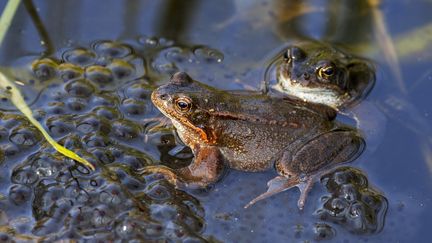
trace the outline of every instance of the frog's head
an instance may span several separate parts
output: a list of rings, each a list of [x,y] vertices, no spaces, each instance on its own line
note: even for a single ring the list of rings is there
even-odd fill
[[[206,130],[206,125],[208,122],[208,109],[210,100],[212,100],[214,96],[214,89],[199,82],[195,81],[184,72],[178,72],[172,76],[170,82],[158,88],[152,92],[151,99],[155,106],[166,116],[171,119],[180,136],[184,137],[188,137],[187,141],[200,143],[203,142],[209,142],[210,138]]]
[[[373,86],[375,79],[375,72],[373,66],[367,60],[351,56],[327,44],[317,42],[307,41],[290,46],[284,51],[277,75],[278,83],[276,88],[280,91],[299,98],[309,102],[320,103],[336,108],[345,107],[360,99],[367,95]]]

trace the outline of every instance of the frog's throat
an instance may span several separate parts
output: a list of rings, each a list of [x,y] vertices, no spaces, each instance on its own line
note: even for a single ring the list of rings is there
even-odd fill
[[[303,86],[295,82],[291,79],[286,77],[279,77],[278,83],[272,87],[278,91],[292,96],[297,97],[307,102],[311,102],[316,103],[327,105],[337,109],[341,105],[342,105],[345,99],[347,94],[342,95],[330,89],[317,87],[311,88]]]
[[[202,129],[193,125],[188,119],[183,117],[179,117],[176,113],[168,110],[165,110],[161,109],[157,103],[155,103],[157,108],[167,117],[170,118],[173,124],[180,133],[184,133],[185,131],[185,126],[188,131],[195,133],[201,140],[202,141],[208,144],[210,142],[208,137],[205,131]]]

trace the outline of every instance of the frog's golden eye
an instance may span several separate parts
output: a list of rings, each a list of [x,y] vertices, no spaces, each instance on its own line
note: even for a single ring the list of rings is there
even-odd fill
[[[320,68],[319,67],[318,73],[319,77],[324,78],[322,79],[327,79],[334,75],[335,74],[335,70],[333,66],[325,66]]]
[[[178,111],[184,113],[189,112],[192,107],[192,102],[190,98],[184,97],[180,97],[182,98],[177,98],[175,101],[175,107],[177,110]]]

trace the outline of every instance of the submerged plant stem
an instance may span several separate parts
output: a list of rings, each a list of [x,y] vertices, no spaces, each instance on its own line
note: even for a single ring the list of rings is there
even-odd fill
[[[4,91],[6,93],[11,97],[9,97],[12,102],[26,117],[42,134],[49,143],[60,153],[94,170],[95,170],[94,166],[89,162],[83,158],[82,158],[75,153],[64,147],[56,142],[47,132],[43,127],[33,116],[31,109],[27,105],[22,96],[20,92],[13,82],[8,79],[1,71],[0,73],[0,86]]]
[[[21,0],[9,0],[0,18],[0,47],[2,44],[5,36],[10,26],[12,20],[17,10],[17,9],[21,2]]]

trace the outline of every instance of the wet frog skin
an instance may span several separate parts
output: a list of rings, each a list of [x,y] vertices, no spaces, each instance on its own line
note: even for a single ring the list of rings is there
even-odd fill
[[[372,88],[375,82],[375,71],[371,62],[365,59],[348,54],[327,43],[315,41],[303,41],[288,46],[278,58],[277,77],[277,83],[269,88],[291,96],[297,97],[305,101],[316,103],[324,104],[332,107],[338,109],[352,105],[368,94]]]
[[[350,161],[357,157],[363,149],[364,145],[363,139],[351,128],[337,123],[334,119],[334,114],[328,111],[329,108],[309,107],[302,104],[298,104],[289,99],[272,98],[268,96],[255,93],[221,91],[193,80],[185,73],[175,73],[168,84],[164,85],[153,91],[151,99],[157,108],[172,121],[181,140],[193,150],[194,160],[188,167],[181,168],[173,172],[187,185],[204,186],[217,181],[220,177],[225,167],[243,171],[254,172],[263,171],[274,167],[279,175],[268,182],[268,191],[251,201],[247,206],[267,197],[296,186],[300,189],[301,193],[298,206],[301,210],[304,206],[306,196],[316,178],[325,170],[337,164]]]

